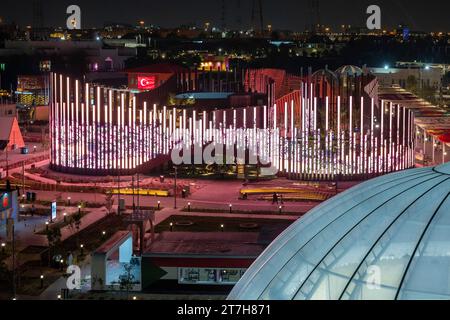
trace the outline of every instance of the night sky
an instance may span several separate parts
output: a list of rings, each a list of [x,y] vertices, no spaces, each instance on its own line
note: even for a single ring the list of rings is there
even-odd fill
[[[153,24],[165,27],[171,27],[183,24],[195,24],[199,26],[208,21],[217,26],[221,26],[221,0],[126,0],[122,1],[76,0],[44,0],[44,20],[46,26],[65,26],[66,15],[65,8],[71,4],[78,4],[82,10],[82,27],[101,27],[107,22],[118,22],[136,24],[138,20],[143,20],[148,24]],[[320,0],[321,23],[335,27],[345,24],[350,24],[354,26],[365,26],[366,16],[365,12],[368,5],[377,4],[382,8],[382,22],[383,28],[390,28],[401,23],[407,24],[412,30],[435,31],[450,31],[450,0],[424,0],[420,1],[402,0]],[[272,24],[274,29],[304,30],[305,26],[312,24],[309,17],[308,0],[263,0],[265,24]],[[23,26],[32,24],[32,0],[1,0],[1,7],[0,16],[8,22],[16,22]],[[226,22],[228,28],[246,28],[250,26],[251,18],[251,6],[252,0],[226,0],[227,6]],[[241,1],[241,10],[237,10],[237,2]]]

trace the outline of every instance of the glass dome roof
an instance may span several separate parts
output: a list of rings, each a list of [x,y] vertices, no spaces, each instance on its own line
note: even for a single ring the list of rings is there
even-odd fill
[[[251,266],[233,289],[228,298],[245,300],[254,299],[286,300],[293,299],[362,299],[367,300],[384,299],[450,299],[450,163],[441,166],[408,170],[387,175],[365,182],[321,204],[293,224],[274,241]]]

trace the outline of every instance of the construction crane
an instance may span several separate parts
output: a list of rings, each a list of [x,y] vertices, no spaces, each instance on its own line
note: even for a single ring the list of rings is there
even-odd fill
[[[315,32],[320,26],[321,21],[320,20],[320,5],[319,0],[309,0],[308,4],[310,13],[311,25],[311,32]]]
[[[33,28],[43,28],[44,26],[44,18],[43,1],[41,0],[33,0],[32,4],[33,20]]]
[[[221,24],[222,31],[225,31],[226,27],[226,0],[222,0],[222,4]]]
[[[252,26],[255,31],[259,31],[262,35],[264,31],[264,26],[263,9],[262,0],[252,0],[252,12],[251,16]]]

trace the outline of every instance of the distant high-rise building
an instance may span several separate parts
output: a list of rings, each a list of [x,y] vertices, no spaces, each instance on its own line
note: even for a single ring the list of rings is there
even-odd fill
[[[252,15],[251,17],[252,27],[255,31],[259,31],[263,34],[264,28],[264,22],[263,11],[262,0],[253,0],[252,3]]]
[[[33,15],[33,19],[32,23],[33,23],[32,27],[35,28],[43,28],[44,26],[44,18],[43,1],[41,0],[33,0],[32,7]]]

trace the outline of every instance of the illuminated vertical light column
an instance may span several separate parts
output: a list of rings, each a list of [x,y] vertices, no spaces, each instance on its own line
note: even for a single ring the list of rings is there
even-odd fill
[[[206,143],[207,139],[206,135],[207,125],[207,115],[206,111],[203,111],[202,120],[202,129],[201,144],[202,146]]]
[[[172,126],[173,130],[171,133],[172,140],[171,149],[173,148],[177,139],[177,110],[174,106],[172,109],[173,118],[172,116],[172,120],[173,122]]]
[[[400,169],[405,169],[407,168],[406,159],[407,159],[405,156],[405,146],[406,148],[405,140],[406,136],[405,138],[406,131],[405,133],[406,119],[406,109],[407,108],[403,107],[403,114],[402,118],[403,122],[402,133],[402,145],[404,149],[402,150],[404,150],[402,154],[402,168]]]
[[[447,154],[446,147],[446,143],[444,142],[442,142],[442,164],[446,163],[445,162],[445,159]]]
[[[80,107],[81,111],[80,118],[81,118],[80,123],[80,127],[79,125],[80,131],[80,167],[84,168],[85,166],[85,160],[84,162],[86,152],[85,147],[86,131],[84,115],[85,111],[85,107],[84,103],[81,103]]]
[[[83,134],[84,143],[83,145],[85,150],[84,151],[84,156],[83,154],[84,162],[84,168],[89,168],[89,158],[90,154],[89,149],[89,114],[90,103],[89,98],[89,91],[90,91],[88,82],[86,83],[84,87],[84,97],[85,117],[86,119],[84,127]]]
[[[114,139],[113,140],[114,135],[113,130],[113,91],[109,89],[109,141],[106,141],[107,145],[109,145],[110,146],[108,151],[109,157],[109,169],[110,169],[114,168],[113,161],[113,160],[115,153],[115,149],[117,146]]]
[[[127,151],[126,162],[126,169],[131,169],[133,165],[132,161],[132,157],[134,157],[134,152],[132,142],[133,139],[132,134],[132,122],[133,116],[132,111],[133,113],[133,108],[129,106],[128,107],[128,127],[127,134],[128,132],[127,143],[127,148],[126,153]]]
[[[61,141],[59,141],[60,145],[62,160],[61,162],[62,166],[67,166],[67,130],[68,132],[66,116],[67,117],[66,103],[65,102],[61,102],[62,117],[61,126],[62,126],[61,131],[62,132]]]
[[[136,118],[137,114],[136,107],[136,96],[133,96],[132,103],[132,114],[131,133],[132,131],[131,138],[131,147],[132,145],[131,154],[131,169],[135,169],[137,165],[138,151],[137,143],[138,143],[136,126],[137,124]]]
[[[137,160],[138,161],[137,165],[139,166],[143,164],[143,152],[144,154],[143,145],[144,140],[143,135],[143,111],[141,108],[139,111],[139,131],[138,129],[139,135],[138,148],[139,148]]]
[[[266,130],[267,128],[267,107],[265,104],[263,107],[263,129]]]
[[[371,125],[370,138],[371,152],[372,160],[370,164],[371,169],[371,173],[375,172],[374,171],[374,155],[375,157],[374,150],[375,150],[374,143],[375,145],[374,136],[374,106],[375,102],[373,97],[371,100]]]
[[[157,130],[156,125],[158,118],[158,114],[156,110],[156,104],[153,104],[153,128],[152,132],[153,139],[152,137],[153,155],[153,159],[159,152],[159,141],[157,137]]]
[[[154,139],[154,128],[153,124],[154,120],[154,115],[153,111],[149,111],[149,139],[148,137],[149,145],[149,150],[151,159],[154,159],[155,150]]]
[[[89,164],[90,160],[89,161],[90,152],[89,148],[90,138],[90,134],[89,130],[90,126],[90,121],[89,112],[90,108],[89,104],[85,104],[85,115],[86,119],[84,129],[84,146],[85,150],[84,155],[84,166],[85,168],[89,168]]]
[[[343,144],[342,146],[343,141],[341,139],[341,98],[339,95],[337,98],[337,146],[336,150],[337,160],[337,166],[338,170],[337,174],[340,174],[342,171],[342,156]]]
[[[96,88],[96,108],[95,108],[97,113],[96,117],[95,134],[95,140],[96,146],[95,150],[96,164],[96,169],[101,169],[102,167],[102,163],[104,155],[103,152],[102,148],[103,146],[103,142],[101,138],[99,140],[98,137],[101,136],[101,130],[100,123],[101,125],[100,113],[102,104],[101,100],[101,94],[102,88],[98,86]]]
[[[381,121],[380,130],[380,139],[382,160],[382,172],[385,173],[385,168],[386,168],[385,164],[386,162],[385,155],[385,151],[384,153],[386,146],[385,147],[384,130],[384,120],[385,104],[383,99],[381,102],[381,113],[380,118],[381,116],[380,123]]]
[[[396,148],[397,156],[395,157],[396,167],[395,169],[398,170],[401,168],[401,164],[399,167],[399,162],[401,154],[399,149],[400,147],[400,106],[401,105],[397,104],[397,109],[396,116],[397,122],[396,131],[397,135],[396,140]]]
[[[148,153],[149,151],[148,135],[147,116],[147,101],[144,101],[143,104],[143,158],[142,156],[143,162],[147,162],[149,159]]]
[[[75,79],[75,116],[74,127],[75,137],[74,141],[75,147],[75,158],[74,156],[75,161],[74,166],[77,168],[81,167],[81,164],[79,163],[80,151],[80,142],[79,123],[79,81]]]
[[[365,144],[364,135],[365,137],[364,128],[364,98],[365,97],[361,96],[360,107],[360,156],[360,173],[366,173],[366,153],[362,151],[365,150]]]
[[[197,143],[196,130],[197,132],[197,125],[196,120],[197,122],[197,117],[196,110],[193,110],[192,117],[192,124],[190,127],[191,132],[190,130],[191,143],[193,144]]]
[[[121,98],[120,117],[121,121],[120,128],[121,133],[119,137],[120,144],[121,146],[120,150],[121,156],[121,169],[126,169],[127,167],[127,160],[126,151],[128,146],[127,142],[128,136],[125,123],[125,94],[121,92]]]
[[[350,160],[348,164],[350,171],[349,173],[353,173],[355,171],[354,162],[354,155],[353,134],[353,96],[350,96],[349,99],[349,160]]]
[[[294,128],[294,102],[295,101],[291,100],[291,104],[290,125],[290,138],[291,140],[289,153],[290,163],[290,171],[291,173],[296,172],[296,166],[297,160],[295,154],[296,154],[295,149],[297,144],[296,141],[296,136]]]
[[[71,117],[71,112],[70,91],[70,78],[66,76],[66,93],[65,97],[66,99],[66,103],[65,105],[67,109],[66,116],[66,134],[67,138],[66,153],[67,154],[66,159],[66,167],[70,167],[73,158],[72,151],[72,135]]]
[[[305,104],[304,91],[306,90],[302,90],[301,107],[301,148],[300,152],[301,162],[301,167],[300,172],[303,176],[304,171],[306,167],[306,158],[305,154],[306,140],[305,136],[306,128],[306,119]],[[304,85],[302,82],[302,86],[304,89]]]
[[[172,111],[170,110],[168,110],[169,117],[168,122],[169,122],[168,135],[168,149],[170,149],[172,144],[173,130],[173,118]]]
[[[188,144],[186,129],[187,114],[186,109],[183,109],[183,124],[182,129],[183,139],[184,143]],[[215,110],[214,112],[214,126],[216,121]]]
[[[392,171],[393,153],[392,145],[393,141],[392,137],[393,125],[393,104],[391,101],[389,104],[389,147],[387,151],[388,153],[389,151],[388,162],[388,168],[387,172],[388,172]]]
[[[274,134],[272,140],[271,153],[272,161],[275,167],[279,170],[278,162],[278,158],[279,152],[276,152],[275,149],[277,146],[278,145],[275,140],[278,138],[275,135],[275,134],[277,127],[277,106],[278,105],[274,104],[273,111],[273,128]]]
[[[69,122],[70,128],[70,145],[69,143],[70,152],[69,161],[70,159],[69,166],[74,168],[75,164],[76,157],[75,130],[74,111],[75,107],[73,102],[71,102],[70,105],[70,118]]]
[[[104,147],[104,155],[102,165],[103,165],[103,169],[109,169],[108,165],[109,161],[109,156],[108,158],[110,146],[111,143],[110,138],[107,134],[108,123],[109,119],[108,115],[109,115],[108,109],[108,105],[104,103],[104,124],[102,128],[103,133]]]
[[[330,159],[328,158],[328,154],[330,146],[329,145],[328,134],[330,130],[330,126],[329,121],[330,121],[329,116],[330,100],[328,96],[326,96],[325,101],[325,156],[325,175],[327,176],[329,172],[329,167],[328,167]]]
[[[163,106],[163,110],[162,126],[162,139],[163,147],[162,151],[165,155],[168,151],[168,144],[167,139],[168,135],[167,130],[167,107],[165,106]]]
[[[58,167],[60,164],[60,154],[59,156],[60,143],[58,143],[60,140],[60,130],[61,126],[60,117],[60,111],[59,102],[54,102],[53,105],[55,109],[54,111],[55,116],[54,121],[54,131],[55,137],[53,141],[52,142],[52,146],[54,153],[54,162]]]
[[[122,169],[122,165],[121,148],[123,142],[122,137],[122,127],[121,123],[122,119],[121,114],[122,110],[121,103],[121,98],[117,107],[117,115],[116,134],[116,138],[115,136],[117,152],[116,153],[115,165],[118,170]]]
[[[289,163],[289,154],[287,158],[286,155],[287,151],[288,152],[286,147],[288,142],[288,106],[287,102],[285,102],[284,109],[284,122],[283,126],[284,134],[282,138],[282,145],[281,156],[282,160],[281,167],[281,171],[285,172],[290,169],[286,165],[288,161]]]

